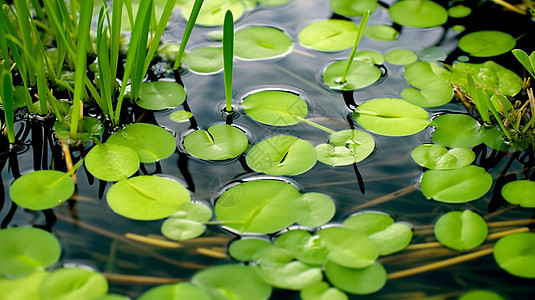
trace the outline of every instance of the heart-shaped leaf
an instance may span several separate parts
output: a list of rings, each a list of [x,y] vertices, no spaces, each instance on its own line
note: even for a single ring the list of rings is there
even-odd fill
[[[62,172],[53,170],[39,170],[24,175],[15,180],[12,184],[9,193],[12,200],[18,205],[25,208],[33,210],[42,210],[54,207],[68,200],[74,192],[75,186],[74,182],[69,176]]]
[[[248,139],[245,133],[240,129],[230,125],[224,124],[218,124],[210,127],[207,131],[201,130],[193,131],[184,138],[184,148],[192,155],[200,159],[207,160],[225,160],[233,158],[244,152],[248,146]]]

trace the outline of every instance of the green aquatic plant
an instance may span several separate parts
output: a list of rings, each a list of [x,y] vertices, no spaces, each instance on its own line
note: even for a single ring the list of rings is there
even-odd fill
[[[443,215],[435,222],[434,229],[434,235],[440,243],[448,247],[459,251],[472,249],[483,243],[487,237],[488,231],[487,225],[484,219],[478,214],[470,210],[465,210],[463,211],[452,211]]]
[[[182,58],[188,41],[199,13],[203,4],[203,0],[195,0],[191,9],[190,15],[182,38],[178,52],[177,52],[174,64],[174,69],[178,69],[182,61]]]
[[[225,97],[225,110],[228,114],[233,112],[232,103],[232,87],[234,52],[234,21],[232,13],[229,9],[226,11],[223,29],[223,55],[224,75]]]

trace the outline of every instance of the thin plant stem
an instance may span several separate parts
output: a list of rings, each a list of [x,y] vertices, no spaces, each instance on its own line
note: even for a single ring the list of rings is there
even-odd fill
[[[384,203],[388,201],[393,200],[417,190],[418,186],[418,184],[412,184],[414,185],[407,186],[393,192],[370,201],[368,201],[362,204],[354,206],[350,208],[349,207],[349,211],[357,211],[369,207]]]
[[[43,187],[45,189],[49,188],[57,184],[66,178],[70,176],[82,165],[83,161],[83,159],[80,159],[74,166],[60,177],[51,183]]]
[[[14,125],[14,108],[12,90],[12,79],[11,74],[9,70],[2,70],[0,85],[0,98],[2,102],[2,105],[4,112],[6,126],[6,130],[8,138],[9,144],[14,144],[16,140],[15,138]]]
[[[362,17],[360,24],[358,28],[357,35],[350,55],[345,69],[343,73],[341,78],[340,83],[344,83],[347,81],[346,78],[354,59],[357,48],[359,43],[361,39],[365,28],[370,14],[370,10],[367,10]]]
[[[111,273],[105,273],[107,272],[101,274],[107,278],[110,282],[121,283],[138,284],[155,285],[169,284],[181,282],[187,281],[184,279],[176,278],[172,278],[154,277],[148,276],[130,275]]]
[[[184,34],[181,41],[179,49],[177,53],[173,68],[178,69],[181,63],[181,62],[185,48],[190,36],[197,18],[202,5],[204,0],[195,0],[194,4],[187,23]]]
[[[234,52],[234,31],[233,16],[231,11],[227,10],[224,21],[223,36],[223,48],[224,70],[225,99],[226,101],[225,112],[232,112],[232,80]]]
[[[182,248],[183,246],[182,244],[172,241],[164,240],[145,236],[132,233],[127,233],[126,232],[125,237],[136,241],[148,244],[166,248],[171,248],[175,249],[178,248]]]

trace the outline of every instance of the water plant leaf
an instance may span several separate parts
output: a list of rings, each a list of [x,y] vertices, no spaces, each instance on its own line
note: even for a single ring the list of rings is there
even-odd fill
[[[189,299],[202,300],[209,300],[211,299],[207,292],[195,285],[188,282],[180,282],[176,284],[165,284],[154,287],[146,291],[137,298],[137,300],[156,300],[160,299],[173,300]]]
[[[368,267],[359,269],[349,268],[335,263],[331,261],[328,261],[325,267],[325,274],[330,283],[337,288],[350,293],[360,295],[365,295],[374,293],[382,289],[387,280],[387,274],[385,268],[379,263],[374,263]]]
[[[41,270],[54,264],[58,261],[61,253],[61,248],[59,243],[55,236],[48,232],[39,228],[25,227],[11,227],[13,228],[0,229],[0,239],[2,242],[2,247],[0,247],[0,274],[5,275],[27,275],[37,270]]]
[[[258,3],[268,6],[276,6],[283,5],[291,1],[289,0],[258,0]]]
[[[392,217],[383,213],[366,212],[362,213],[358,213],[344,220],[343,224],[344,228],[348,228],[357,232],[367,235],[370,239],[376,243],[379,251],[379,255],[388,255],[400,251],[409,245],[412,238],[412,229],[407,225],[403,223],[395,223]]]
[[[81,130],[77,134],[76,139],[80,141],[90,141],[94,139],[99,137],[104,131],[104,125],[97,118],[85,116],[81,121]],[[54,130],[56,134],[61,138],[68,141],[71,140],[70,133],[70,123],[66,122],[62,122],[56,121],[54,125]]]
[[[300,295],[301,299],[306,300],[347,300],[349,296],[342,291],[336,288],[332,287],[326,282],[320,282],[313,285],[310,285],[301,290]]]
[[[225,160],[233,158],[244,152],[248,146],[248,139],[245,133],[240,129],[231,125],[225,124],[218,124],[210,127],[207,131],[201,130],[194,131],[184,137],[184,148],[192,155],[203,160]]]
[[[167,219],[162,223],[161,230],[162,234],[166,237],[172,240],[182,241],[192,239],[200,236],[206,231],[206,227],[203,223],[188,219],[178,218],[171,217]]]
[[[509,182],[502,187],[501,193],[505,200],[512,204],[516,204],[523,207],[534,208],[535,206],[535,197],[532,196],[535,195],[535,181],[525,180],[518,180],[516,181]]]
[[[401,97],[408,102],[421,107],[434,107],[443,105],[449,102],[453,96],[453,89],[450,83],[437,74],[437,68],[439,68],[436,63],[431,63],[422,61],[418,61],[410,64],[405,68],[404,75],[410,85],[416,88],[406,88],[401,91]]]
[[[495,89],[498,93],[509,96],[515,96],[522,88],[522,78],[510,70],[492,61],[488,61],[480,64],[476,64],[460,62],[454,64],[450,72],[444,72],[440,74],[447,80],[453,82],[460,87],[462,90],[467,91],[468,86],[467,81],[467,74],[471,74],[476,85],[484,88],[489,95],[495,94]]]
[[[85,167],[93,176],[106,181],[116,181],[130,177],[139,169],[140,164],[138,156],[135,151],[128,147],[115,144],[98,144],[89,151],[85,158]]]
[[[472,32],[460,38],[458,43],[458,47],[472,56],[479,57],[491,57],[500,55],[510,51],[516,46],[516,39],[507,33],[499,31],[486,30],[482,31]]]
[[[316,147],[319,161],[325,164],[333,166],[339,166],[348,165],[362,161],[374,151],[375,147],[375,141],[371,135],[363,131],[349,129],[351,130],[344,130],[333,133],[330,137],[329,144],[321,144]]]
[[[312,235],[309,231],[297,229],[295,230],[290,230],[279,235],[274,243],[277,246],[285,249],[294,257],[300,261],[309,265],[316,266],[323,266],[326,261],[329,251],[318,235]]]
[[[379,256],[379,251],[377,245],[369,238],[365,234],[341,227],[330,227],[319,230],[317,234],[325,245],[329,251],[327,258],[327,260],[348,268],[364,268],[373,264]]]
[[[242,29],[236,32],[235,37],[235,55],[240,58],[249,60],[264,59],[282,56],[290,52],[293,46],[293,40],[281,30],[273,27],[261,26],[255,26]]]
[[[373,26],[369,26],[365,29],[364,34],[369,38],[374,40],[385,41],[392,41],[396,40],[399,36],[400,33],[394,28],[392,26],[384,25],[371,25]]]
[[[349,17],[362,16],[368,9],[372,13],[379,5],[377,0],[364,0],[360,1],[348,0],[330,0],[330,7],[333,12],[342,16]]]
[[[366,60],[374,64],[379,65],[383,64],[384,62],[384,57],[381,53],[374,50],[359,50],[359,51],[355,53],[355,59]]]
[[[190,196],[189,191],[176,181],[168,178],[155,176],[144,175],[122,180],[116,183],[108,190],[107,197],[107,201],[112,210],[121,215],[128,218],[138,220],[155,220],[164,218],[170,216],[179,210],[184,203],[190,202]]]
[[[247,115],[258,122],[270,125],[285,126],[296,124],[300,122],[296,117],[305,118],[308,112],[308,107],[306,102],[298,95],[292,92],[277,90],[264,90],[246,96],[243,100],[243,107]]]
[[[315,192],[308,192],[310,193],[305,193],[296,199],[297,210],[295,212],[295,219],[298,224],[314,228],[323,225],[331,220],[335,214],[336,206],[330,197],[324,194]]]
[[[80,268],[61,268],[49,273],[44,277],[40,287],[40,293],[41,299],[63,299],[67,300],[84,299],[93,299],[107,294],[108,290],[108,282],[104,276],[95,272]]]
[[[212,209],[202,202],[191,201],[183,204],[178,211],[174,213],[171,217],[174,218],[178,218],[196,221],[201,223],[208,222],[212,217]]]
[[[185,55],[183,59],[183,63],[192,71],[196,73],[205,74],[213,74],[219,72],[223,70],[223,52],[222,47],[203,47],[192,50]]]
[[[244,1],[220,0],[204,0],[203,5],[202,5],[195,24],[205,26],[216,26],[223,25],[224,21],[224,17],[227,10],[231,10],[233,15],[236,20],[242,16],[246,9]],[[191,1],[182,7],[182,16],[187,20],[189,17],[193,8],[194,1]]]
[[[424,144],[417,147],[411,152],[411,156],[414,161],[421,166],[430,169],[436,169],[441,170],[461,168],[470,164],[475,160],[475,153],[471,150],[467,148],[456,148],[448,149],[438,144]]]
[[[125,126],[125,128],[111,135],[106,142],[108,144],[118,144],[132,148],[138,155],[141,163],[152,163],[168,157],[174,153],[176,148],[176,142],[174,136],[168,131],[160,126],[144,123],[136,123]]]
[[[432,121],[431,125],[436,127],[432,137],[433,142],[451,148],[469,148],[481,144],[480,127],[479,123],[475,119],[468,115],[462,114],[444,114],[437,117]]]
[[[353,46],[354,38],[356,35],[358,30],[358,26],[352,22],[344,20],[331,19],[325,20],[317,21],[308,25],[304,28],[301,31],[298,35],[298,41],[305,47],[320,51],[330,52],[343,50]]]
[[[422,61],[430,62],[443,61],[447,58],[448,54],[447,53],[442,47],[436,46],[429,46],[422,49],[418,52],[418,59]]]
[[[492,176],[482,168],[474,165],[470,165],[462,168],[450,170],[429,170],[424,172],[421,182],[421,189],[424,195],[428,198],[432,198],[437,201],[449,203],[461,203],[470,201],[482,197],[490,188],[492,184]]]
[[[278,180],[268,180],[247,181],[232,187],[227,190],[216,200],[214,210],[215,216],[226,225],[241,232],[264,233],[272,233],[287,227],[295,223],[296,199],[302,195],[295,187],[288,183]]]
[[[229,264],[225,265],[221,265],[205,269],[195,274],[192,279],[192,283],[200,287],[204,290],[208,292],[213,300],[241,299],[256,300],[268,299],[272,290],[271,286],[263,281],[252,268],[242,265]]]
[[[529,145],[523,145],[523,142],[517,143],[511,143],[507,140],[505,135],[503,131],[501,130],[500,126],[492,126],[488,128],[486,127],[481,127],[480,134],[481,139],[483,143],[484,143],[489,147],[496,150],[503,151],[508,151],[506,150],[515,151],[523,151]]]
[[[491,291],[485,290],[473,290],[463,294],[460,298],[459,296],[459,300],[478,300],[482,299],[489,300],[506,300],[506,298],[505,298],[499,294]]]
[[[404,1],[399,1],[391,5],[388,9],[388,13],[394,22],[404,26],[426,28],[439,26],[445,23],[448,17],[448,12],[444,7],[437,3],[427,0],[420,1],[416,0],[402,0]]]
[[[172,112],[169,116],[170,120],[176,123],[183,123],[188,121],[194,115],[190,112],[185,110],[179,110]]]
[[[456,5],[449,8],[448,11],[449,16],[453,18],[463,18],[468,16],[472,13],[472,9],[471,8],[461,4],[460,5]]]
[[[293,136],[281,135],[272,137],[266,139],[253,146],[246,156],[246,161],[248,166],[255,171],[273,175],[299,175],[311,169],[317,161],[315,148],[311,143]]]
[[[470,210],[466,210],[462,211],[451,211],[441,216],[436,222],[434,226],[434,235],[440,243],[450,248],[461,251],[473,249],[483,243],[487,237],[488,229],[486,222],[480,215]]]
[[[13,202],[22,207],[33,210],[42,210],[51,208],[59,205],[69,199],[74,192],[75,186],[74,182],[69,176],[62,172],[53,170],[38,170],[24,175],[18,178],[12,183],[9,194]]]
[[[349,91],[364,88],[376,82],[380,78],[382,73],[380,69],[371,62],[357,58],[353,62],[348,72],[344,83],[341,82],[342,75],[347,64],[347,60],[342,60],[336,61],[328,66],[323,73],[323,81],[330,89]]]
[[[391,64],[396,65],[407,65],[414,62],[418,59],[418,57],[416,53],[410,50],[406,49],[395,49],[388,51],[385,55],[385,60]]]
[[[514,49],[511,51],[516,58],[531,75],[531,76],[535,78],[535,52],[532,52],[532,54],[528,56],[528,54],[524,51],[520,49]]]
[[[377,98],[368,101],[358,106],[353,114],[354,119],[362,126],[368,130],[379,134],[391,136],[401,136],[414,134],[426,128],[429,123],[429,115],[425,110],[419,107],[400,99],[392,98]]]
[[[245,262],[257,260],[261,251],[272,245],[269,241],[265,239],[253,238],[242,238],[232,242],[228,248],[228,252],[231,257],[237,260]]]
[[[150,110],[161,110],[176,107],[183,103],[186,98],[186,92],[182,86],[176,82],[166,81],[157,81],[153,82],[143,82],[141,85],[139,95],[139,100],[135,103],[141,107]]]
[[[494,248],[494,257],[498,265],[507,272],[515,276],[526,278],[535,278],[535,233],[531,232],[526,232],[524,233],[516,233],[508,235],[498,240]]]
[[[2,293],[1,299],[40,299],[39,292],[40,285],[47,272],[43,271],[35,271],[24,277],[6,279],[8,278],[0,278],[0,289]]]
[[[130,300],[130,298],[129,297],[117,294],[109,294],[94,298],[91,298],[91,300]]]

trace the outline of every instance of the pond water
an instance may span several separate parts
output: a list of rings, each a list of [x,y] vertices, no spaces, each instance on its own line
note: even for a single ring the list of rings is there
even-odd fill
[[[27,148],[15,157],[10,156],[2,171],[4,198],[0,213],[1,226],[32,224],[48,227],[60,239],[63,249],[62,264],[79,264],[93,268],[108,276],[111,292],[134,298],[156,284],[188,280],[199,270],[227,263],[239,263],[227,257],[227,246],[235,236],[219,226],[211,225],[202,237],[161,247],[134,240],[138,236],[162,237],[160,231],[161,221],[136,221],[119,216],[108,207],[104,196],[111,184],[93,178],[81,169],[77,173],[77,190],[71,201],[45,213],[13,208],[8,193],[14,174],[51,167],[60,150],[49,132],[43,131],[37,119],[34,124],[18,122],[16,128],[22,132],[28,129]],[[433,242],[432,225],[438,217],[449,211],[471,209],[484,216],[505,207],[488,208],[495,194],[492,189],[480,199],[462,204],[447,204],[427,199],[418,188],[423,169],[410,158],[411,151],[418,145],[432,142],[433,131],[431,127],[411,136],[393,137],[372,134],[377,146],[373,154],[357,165],[361,177],[362,193],[354,166],[332,167],[319,162],[307,173],[286,178],[303,191],[325,193],[336,203],[336,214],[331,223],[339,222],[356,212],[366,210],[381,211],[389,214],[397,221],[405,222],[414,227],[413,243]],[[306,118],[336,131],[352,128],[365,130],[353,121],[342,93],[329,90],[321,84],[321,72],[332,60],[348,58],[350,49],[329,54],[308,49],[295,42],[293,51],[284,57],[262,61],[248,61],[236,59],[234,63],[233,98],[238,111],[233,123],[246,131],[252,145],[270,136],[285,134],[296,136],[317,145],[328,141],[329,134],[303,123],[286,127],[263,125],[249,118],[239,107],[243,98],[254,91],[268,89],[285,89],[299,94],[307,101],[310,109]],[[422,298],[437,295],[453,299],[471,289],[488,289],[513,299],[533,299],[535,281],[512,276],[498,267],[491,254],[475,260],[404,278],[389,280],[381,291],[358,299],[403,299]],[[155,122],[173,132],[177,140],[178,151],[167,159],[155,164],[145,164],[140,173],[159,174],[178,180],[190,189],[193,199],[212,204],[225,187],[232,181],[265,176],[246,169],[242,159],[220,162],[206,162],[184,154],[181,140],[191,124],[171,122],[169,116],[173,110],[144,113],[140,121]],[[333,14],[326,0],[292,0],[289,4],[278,7],[260,7],[248,12],[235,23],[236,30],[251,25],[269,25],[281,28],[295,41],[301,29],[313,21],[331,18]],[[203,75],[186,71],[180,76],[188,93],[187,102],[200,128],[205,129],[212,125],[226,122],[221,113],[225,101],[223,74]],[[386,42],[363,38],[358,50],[374,50],[384,54],[393,49],[407,49],[417,52],[426,47],[439,44],[450,54],[456,49],[455,32],[436,27],[428,29],[404,28],[396,41]],[[385,63],[386,75],[373,85],[352,93],[357,105],[373,98],[399,97],[400,90],[409,86],[403,75],[404,66]],[[459,252],[442,247],[418,251],[404,251],[380,259],[389,273],[455,257]],[[186,23],[178,14],[174,14],[163,38],[165,42],[179,41]],[[216,44],[205,37],[207,33],[221,28],[215,27],[195,27],[187,49]],[[492,217],[489,221],[528,219],[533,216],[533,210],[520,208]],[[433,116],[446,112],[468,112],[462,105],[454,103],[426,110]],[[391,22],[386,9],[377,9],[370,18],[369,25],[387,24]],[[487,171],[496,179],[501,174],[513,155],[509,154]],[[300,299],[297,292],[276,290],[271,299]],[[513,159],[508,172],[523,177],[526,166]],[[490,149],[479,153],[476,163],[484,166],[490,159],[483,157],[495,154]],[[511,228],[491,228],[490,233]],[[173,73],[163,75],[173,81]]]

